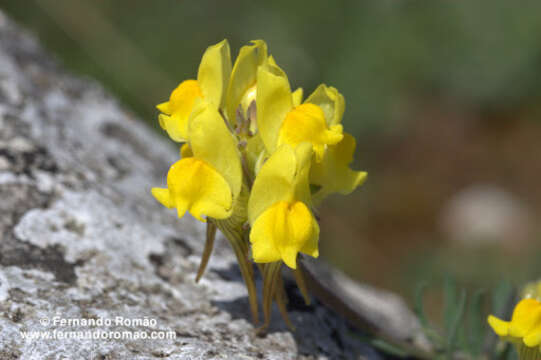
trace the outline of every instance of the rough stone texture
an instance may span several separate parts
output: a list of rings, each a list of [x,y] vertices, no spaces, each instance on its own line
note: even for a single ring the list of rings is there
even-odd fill
[[[416,316],[410,311],[404,301],[398,295],[364,284],[360,284],[354,281],[341,272],[320,261],[305,256],[301,261],[304,269],[305,277],[311,292],[325,304],[336,310],[358,328],[366,331],[379,339],[396,345],[411,354],[423,358],[430,358],[432,354],[432,347]]]
[[[381,355],[359,340],[343,319],[319,303],[309,307],[300,304],[299,296],[293,286],[289,286],[291,318],[297,329],[294,333],[287,330],[279,318],[275,319],[267,336],[257,337],[249,318],[247,296],[232,254],[224,240],[219,240],[206,274],[199,284],[193,283],[202,248],[204,227],[188,217],[181,220],[155,202],[149,194],[150,187],[163,184],[168,167],[178,156],[177,150],[145,127],[93,82],[67,74],[41,50],[37,43],[0,12],[0,359],[238,359],[353,358],[382,359]],[[53,339],[28,340],[21,337],[20,331],[56,331],[116,330],[132,332],[158,330],[174,331],[177,339],[161,340],[113,339],[109,340]],[[96,327],[66,326],[41,321],[55,318],[114,319],[119,316],[129,319],[156,319],[156,328],[121,325]]]

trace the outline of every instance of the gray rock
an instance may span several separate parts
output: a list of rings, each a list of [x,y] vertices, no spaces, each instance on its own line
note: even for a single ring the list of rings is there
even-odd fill
[[[166,210],[150,196],[150,187],[162,185],[169,166],[177,157],[178,151],[166,141],[150,131],[91,80],[78,78],[64,72],[40,47],[35,40],[0,13],[0,359],[7,359],[291,359],[381,359],[377,352],[359,340],[343,319],[317,301],[310,307],[292,305],[291,318],[298,331],[289,332],[279,318],[274,319],[268,335],[257,337],[249,318],[247,295],[231,251],[223,239],[219,239],[206,274],[198,285],[194,281],[204,239],[204,227],[191,218],[178,219],[173,211]],[[80,339],[78,332],[117,331],[119,336],[172,332],[173,339]],[[22,338],[23,332],[43,331],[56,338]],[[126,323],[137,319],[148,321],[142,324]],[[291,297],[300,297],[290,285]],[[96,323],[91,327],[80,319]]]
[[[359,284],[340,271],[331,267],[320,260],[304,257],[301,262],[305,273],[305,277],[312,294],[319,298],[323,303],[334,309],[346,318],[359,329],[363,329],[379,339],[399,347],[406,352],[421,358],[431,358],[433,349],[417,318],[409,309],[403,299],[393,293],[364,284]]]

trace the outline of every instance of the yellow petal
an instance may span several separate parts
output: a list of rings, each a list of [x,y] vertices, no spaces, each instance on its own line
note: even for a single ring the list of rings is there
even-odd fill
[[[157,105],[156,108],[161,112],[168,115],[171,115],[171,112],[169,106],[169,101],[165,102],[164,102]]]
[[[228,183],[235,199],[240,192],[242,184],[242,169],[240,159],[240,155],[237,146],[237,141],[229,131],[225,122],[215,106],[205,101],[200,101],[196,104],[190,119],[189,136],[191,149],[195,158],[203,160],[212,166]]]
[[[160,114],[158,118],[161,128],[165,130],[171,139],[178,142],[182,142],[187,140],[187,118],[182,118],[180,114],[176,114],[170,115]]]
[[[209,47],[207,49],[203,55],[198,72],[198,82],[204,98],[208,101],[212,103],[218,108],[222,108],[225,103],[225,94],[229,83],[232,64],[231,66],[230,48],[227,40],[224,40],[219,43]]]
[[[316,196],[319,201],[326,196],[332,193],[340,193],[345,195],[350,193],[359,186],[363,184],[366,178],[366,172],[354,171],[349,168],[349,164],[353,161],[353,156],[356,144],[354,137],[346,133],[342,141],[333,146],[329,146],[321,163],[316,163],[312,165],[310,177],[310,183],[322,186]]]
[[[284,145],[277,150],[262,166],[253,184],[252,189],[248,203],[248,218],[251,225],[259,215],[274,203],[281,201],[289,201],[293,199],[295,190],[294,184],[295,176],[297,169],[297,161],[295,152],[290,146]]]
[[[257,92],[256,96],[257,110],[257,120],[258,130],[267,150],[270,155],[276,150],[280,128],[287,115],[293,107],[293,99],[290,88],[289,82],[285,73],[278,67],[267,64],[259,67],[257,74]]]
[[[251,104],[256,101],[257,86],[255,85],[254,85],[248,89],[243,96],[241,100],[240,105],[245,114],[247,114],[247,112]]]
[[[288,145],[281,146],[261,167],[253,184],[252,189],[248,203],[248,218],[251,224],[264,211],[273,204],[280,201],[301,201],[310,206],[311,202],[311,198],[308,177],[310,169],[312,154],[311,144],[307,143],[302,143],[294,150]]]
[[[541,330],[537,330],[528,334],[523,340],[524,344],[529,347],[536,347],[540,345],[541,345]]]
[[[201,90],[196,80],[184,80],[172,93],[167,106],[163,104],[157,105],[161,112],[163,108],[165,114],[160,114],[159,119],[160,125],[174,141],[185,141],[187,138],[188,120],[193,108],[195,100],[202,97]]]
[[[343,137],[341,125],[335,125],[328,128],[325,119],[323,111],[319,106],[309,103],[305,103],[296,107],[287,114],[280,127],[278,143],[279,145],[284,143],[295,146],[303,142],[311,142],[318,162],[322,160],[326,149],[327,145],[333,145],[341,141]]]
[[[250,232],[250,241],[252,245],[252,255],[255,262],[260,263],[267,263],[281,260],[281,256],[273,237],[269,236],[270,233],[282,230],[285,226],[285,222],[286,220],[283,213],[272,211],[268,211],[259,216],[253,225]]]
[[[151,192],[155,199],[159,202],[164,206],[168,208],[170,208],[174,207],[174,204],[171,199],[169,190],[166,188],[153,188],[152,187]]]
[[[492,315],[489,315],[488,320],[489,325],[490,325],[496,334],[503,337],[508,336],[509,332],[509,322],[505,321],[502,320]]]
[[[303,90],[302,88],[298,88],[292,93],[293,105],[295,107],[296,107],[300,105],[302,101],[303,95]]]
[[[257,71],[259,66],[266,62],[267,56],[267,44],[262,40],[253,40],[250,45],[243,46],[240,51],[232,70],[227,92],[226,105],[226,112],[228,120],[234,124],[236,121],[236,111],[245,93],[256,83]]]
[[[190,113],[196,98],[202,97],[202,93],[199,85],[197,81],[192,79],[182,81],[172,93],[170,97],[169,104],[169,110],[171,114],[178,113],[182,113],[183,117],[188,117]]]
[[[525,337],[529,333],[537,330],[541,330],[541,302],[534,299],[525,299],[520,301],[515,308],[512,318],[509,330],[509,335],[513,337]]]
[[[278,67],[278,66],[273,56],[271,55],[269,55],[267,60],[269,65],[273,66]]]
[[[298,252],[304,252],[308,255],[318,257],[318,248],[319,228],[317,222],[308,208],[304,203],[298,201],[292,204],[288,204],[287,213],[287,219],[289,232],[287,237],[282,238],[279,247],[281,250],[283,260],[291,268],[296,269],[296,260]]]
[[[254,261],[259,262],[269,262],[281,259],[290,267],[296,269],[296,261],[298,253],[306,249],[310,256],[318,255],[317,245],[317,241],[319,234],[319,228],[311,212],[304,203],[298,201],[294,202],[281,201],[274,204],[259,216],[254,223],[250,235],[250,240],[253,246],[253,251]]]
[[[264,146],[260,137],[258,133],[247,140],[246,152],[246,156],[247,162],[248,167],[252,173],[257,174],[256,165],[257,161],[265,150]]]
[[[305,142],[298,145],[295,149],[295,153],[297,161],[297,165],[296,172],[293,184],[294,188],[294,199],[301,201],[311,207],[312,201],[309,179],[310,173],[310,169],[312,165],[312,157],[313,153],[312,148],[312,144]]]
[[[312,217],[312,226],[313,230],[312,235],[305,243],[301,249],[300,252],[316,258],[319,256],[318,243],[320,230],[319,225],[317,221],[313,215]]]
[[[307,103],[312,103],[320,106],[324,113],[326,121],[329,126],[335,125],[341,122],[345,108],[345,100],[342,94],[339,93],[336,88],[326,86],[325,84],[321,84],[306,100]]]
[[[226,181],[212,166],[201,160],[191,157],[177,161],[172,165],[168,173],[167,180],[169,195],[169,205],[176,207],[178,212],[178,216],[182,217],[187,210],[196,218],[201,221],[205,221],[202,216],[204,215],[218,219],[223,219],[229,217],[232,211],[232,196],[230,188]],[[153,191],[153,195],[161,202],[166,198],[162,189],[159,191]]]

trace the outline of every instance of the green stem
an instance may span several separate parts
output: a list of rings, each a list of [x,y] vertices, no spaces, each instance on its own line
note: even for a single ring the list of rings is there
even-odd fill
[[[258,324],[258,309],[257,296],[253,270],[251,263],[248,258],[248,249],[247,245],[243,239],[242,233],[242,229],[235,229],[229,225],[227,220],[216,222],[219,229],[223,233],[230,243],[234,251],[238,261],[242,276],[247,288],[252,317],[254,324]]]
[[[259,332],[263,331],[267,328],[270,323],[271,318],[271,314],[272,300],[276,291],[277,279],[280,273],[281,261],[269,263],[264,265],[263,272],[263,303],[264,325],[258,330]]]
[[[288,299],[285,290],[282,276],[278,275],[276,280],[277,284],[276,283],[275,300],[280,312],[283,319],[286,324],[291,331],[295,331],[295,328],[290,320],[288,315],[287,308]]]

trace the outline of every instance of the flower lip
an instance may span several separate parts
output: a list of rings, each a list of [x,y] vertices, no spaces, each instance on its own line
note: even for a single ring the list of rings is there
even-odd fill
[[[316,155],[316,159],[319,163],[323,158],[327,145],[334,145],[341,141],[343,137],[341,125],[334,125],[328,128],[323,110],[317,105],[310,103],[304,103],[292,109],[286,116],[281,125],[279,133],[278,145],[286,143],[295,146],[303,142],[308,142],[312,143],[314,152]]]
[[[197,97],[203,97],[201,89],[197,80],[190,79],[182,82],[172,93],[170,97],[169,104],[169,108],[170,114],[180,111],[184,112],[188,112],[192,107],[194,102]],[[188,116],[189,114],[185,115]]]
[[[171,166],[167,177],[168,189],[153,188],[152,193],[155,198],[165,206],[170,208],[175,207],[179,217],[182,217],[186,211],[190,212],[194,217],[201,221],[205,222],[203,215],[218,219],[226,218],[231,214],[232,202],[232,197],[231,190],[225,179],[211,166],[202,160],[191,157],[179,160]]]
[[[196,99],[204,97],[197,81],[193,79],[182,81],[172,93],[168,102],[159,104],[157,107],[163,114],[159,114],[159,121],[160,125],[174,141],[184,141],[187,139],[188,125],[188,120],[193,108]]]
[[[505,339],[512,341],[520,347],[525,346],[529,348],[534,348],[541,345],[541,302],[534,299],[528,298],[520,301],[514,309],[511,321],[504,321],[492,315],[488,316],[488,322],[496,334]],[[537,356],[541,357],[541,349]]]
[[[296,269],[296,261],[298,252],[302,252],[314,257],[319,256],[317,241],[319,234],[319,228],[316,221],[308,208],[303,202],[297,201],[279,201],[267,209],[255,220],[250,236],[250,241],[253,246],[253,253],[254,261],[262,263],[271,262],[282,260],[291,268]]]
[[[189,119],[197,99],[204,99],[221,110],[225,101],[225,91],[230,78],[231,68],[230,49],[226,39],[216,44],[208,47],[202,57],[197,76],[197,80],[191,79],[183,81],[173,90],[168,101],[157,105],[158,110],[163,114],[159,114],[159,121],[160,125],[174,141],[181,142],[188,140],[188,125]]]

